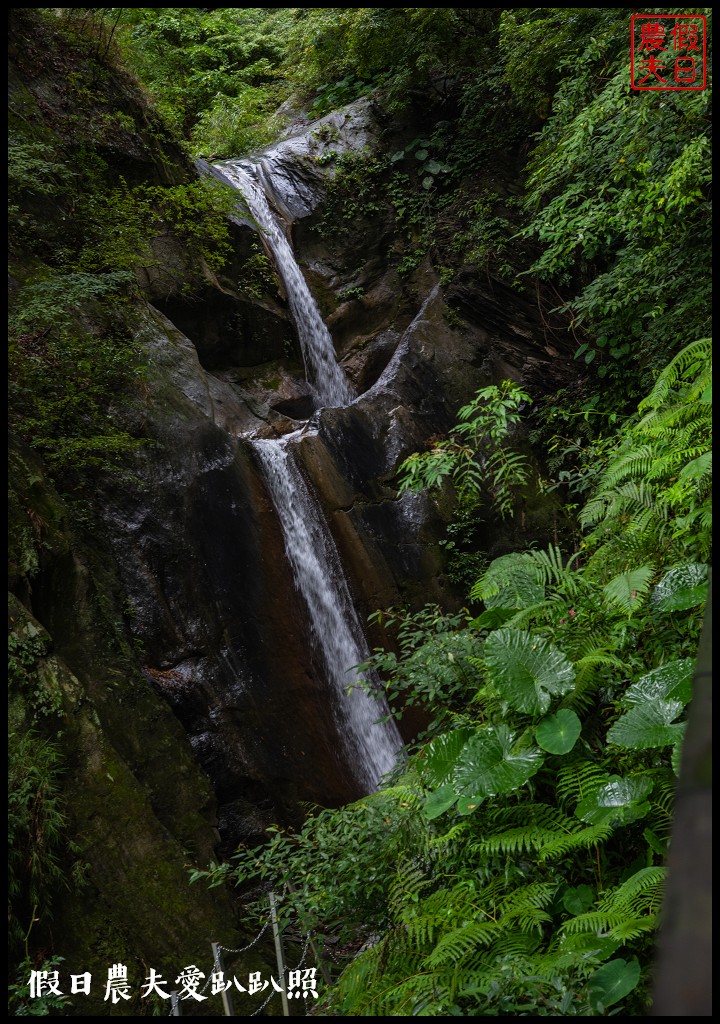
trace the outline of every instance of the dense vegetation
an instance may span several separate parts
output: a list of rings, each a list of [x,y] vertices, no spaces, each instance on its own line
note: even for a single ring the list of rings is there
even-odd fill
[[[456,430],[402,466],[397,488],[442,487],[455,494],[457,513],[448,535],[456,579],[467,582],[468,609],[378,610],[394,641],[370,659],[392,695],[422,710],[431,726],[380,792],[340,810],[316,810],[300,834],[275,833],[263,849],[243,850],[211,879],[303,881],[293,900],[307,926],[358,949],[317,1012],[335,1015],[641,1015],[647,1011],[675,783],[711,557],[710,159],[709,91],[636,94],[627,89],[629,9],[79,9],[22,11],[27,38],[62,40],[72,116],[50,117],[20,95],[10,115],[11,267],[17,287],[10,313],[11,424],[49,463],[62,486],[77,491],[144,441],[115,426],[112,405],[142,385],[139,306],[157,235],[174,231],[189,252],[213,266],[224,258],[228,200],[220,188],[194,180],[116,181],[106,151],[143,131],[111,99],[132,70],[155,101],[150,126],[159,152],[175,143],[193,154],[232,156],[265,144],[301,108],[317,117],[368,92],[390,113],[420,104],[429,110],[424,132],[398,152],[338,159],[329,216],[371,216],[379,203],[391,207],[405,242],[399,269],[409,272],[428,256],[444,285],[467,263],[554,302],[587,372],[582,393],[536,402],[510,381],[485,390],[460,411]],[[53,747],[32,731],[15,743],[10,776],[14,856],[10,866],[17,943],[25,944],[40,894],[55,885],[63,813],[56,794],[58,763]],[[529,484],[555,489],[579,520],[569,546],[514,552],[487,564],[473,546],[472,517],[482,502],[511,517]],[[542,479],[512,443],[522,421],[552,458]],[[521,185],[511,195],[493,184],[495,162],[510,163]],[[32,665],[32,652],[12,652],[17,673]]]

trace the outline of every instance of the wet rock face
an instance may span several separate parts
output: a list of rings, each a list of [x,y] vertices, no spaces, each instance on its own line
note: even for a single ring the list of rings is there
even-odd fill
[[[378,607],[449,600],[437,544],[445,527],[435,503],[422,496],[398,496],[394,479],[402,459],[451,427],[457,410],[479,387],[505,379],[548,381],[563,371],[559,352],[532,303],[468,270],[457,277],[450,297],[442,292],[429,262],[401,281],[392,259],[394,225],[385,212],[356,232],[347,246],[313,229],[322,200],[326,149],[373,138],[371,105],[363,100],[348,117],[336,115],[260,154],[257,169],[295,242],[301,263],[331,331],[340,363],[360,396],[350,406],[316,411],[282,295],[243,298],[232,288],[210,286],[196,306],[175,294],[162,302],[153,345],[153,379],[145,408],[134,411],[158,444],[145,452],[137,471],[143,486],[105,494],[106,521],[132,605],[132,629],[144,648],[146,673],[185,727],[197,759],[214,784],[223,849],[259,840],[268,821],[298,821],[298,800],[336,805],[361,795],[328,705],[322,660],[310,638],[309,616],[294,584],[281,531],[251,440],[299,431],[291,444],[299,467],[317,497],[340,554],[361,621]],[[239,225],[237,244],[247,252],[249,228]],[[447,301],[456,309],[450,323]]]
[[[148,449],[138,469],[141,485],[129,492],[125,487],[105,495],[106,520],[130,599],[133,631],[142,643],[146,671],[188,731],[197,759],[212,779],[220,804],[221,833],[236,827],[239,800],[249,801],[276,821],[296,821],[298,800],[337,804],[360,796],[350,766],[343,760],[341,740],[328,712],[321,665],[307,643],[307,612],[294,591],[281,532],[250,445],[232,435],[233,425],[242,423],[247,431],[265,427],[265,420],[254,419],[237,391],[202,371],[191,345],[168,326],[168,335],[157,334],[148,410],[157,446]],[[268,816],[260,813],[225,840],[235,843]]]

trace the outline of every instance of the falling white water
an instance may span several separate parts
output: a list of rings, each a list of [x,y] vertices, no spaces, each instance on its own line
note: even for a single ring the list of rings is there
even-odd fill
[[[369,652],[344,576],[336,547],[324,522],[323,515],[286,446],[287,438],[280,440],[254,440],[253,445],[258,454],[283,531],[287,555],[292,567],[296,585],[308,608],[314,643],[322,655],[328,678],[335,692],[332,710],[338,722],[349,762],[368,790],[374,790],[382,776],[393,767],[402,741],[394,721],[378,724],[377,719],[389,712],[384,698],[376,700],[356,687],[348,695],[345,689],[359,677],[351,668],[368,658]]]
[[[274,255],[278,271],[285,285],[292,314],[297,328],[309,383],[319,404],[326,407],[335,407],[350,404],[356,396],[337,363],[332,339],[299,267],[281,226],[269,205],[262,189],[241,162],[228,162],[217,166],[216,170],[241,192],[253,216],[262,229],[264,236]]]

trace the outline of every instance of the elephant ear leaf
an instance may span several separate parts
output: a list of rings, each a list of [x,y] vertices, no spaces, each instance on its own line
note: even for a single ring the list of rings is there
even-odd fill
[[[704,564],[694,563],[687,563],[671,569],[664,575],[652,592],[651,597],[651,604],[657,611],[682,611],[696,606],[704,602],[707,596],[708,566]]]
[[[514,746],[514,737],[506,726],[498,726],[479,729],[464,747],[454,767],[452,782],[460,799],[464,798],[466,804],[478,802],[483,797],[510,792],[522,786],[542,766],[543,758],[540,750],[527,748],[516,750]]]
[[[453,786],[449,785],[445,785],[428,795],[423,806],[423,813],[428,820],[432,820],[445,812],[455,803],[458,798],[457,794]]]
[[[624,778],[610,775],[605,783],[579,803],[575,812],[578,817],[592,825],[615,823],[625,824],[643,817],[650,810],[650,805],[645,799],[653,788],[652,780],[643,775]]]
[[[609,729],[608,742],[632,749],[642,749],[677,744],[683,736],[686,724],[674,722],[692,696],[692,678],[694,663],[692,659],[680,659],[658,668],[647,674],[629,688],[622,701],[629,710]]]
[[[434,738],[426,745],[419,758],[419,763],[423,781],[428,788],[435,787],[441,787],[450,780],[454,766],[461,751],[470,737],[474,734],[475,730],[468,728],[460,728],[442,734]]]
[[[591,1007],[597,1015],[604,1015],[605,1009],[627,996],[637,985],[640,979],[641,970],[637,959],[633,958],[629,963],[622,959],[615,959],[600,967],[588,980],[588,996]]]
[[[544,714],[548,709],[552,696],[564,694],[574,688],[575,672],[573,666],[561,651],[545,638],[523,630],[499,629],[490,634],[485,644],[484,654],[491,681],[510,707],[529,714]]]
[[[581,729],[581,723],[576,713],[568,709],[561,709],[556,713],[548,716],[539,723],[536,729],[536,738],[539,745],[542,749],[554,754],[563,755],[571,751],[580,735]]]
[[[607,735],[608,742],[631,749],[643,749],[673,745],[679,742],[685,732],[685,723],[673,722],[683,710],[684,704],[678,701],[658,701],[652,704],[634,706],[612,726]]]
[[[695,662],[691,657],[670,662],[653,670],[642,677],[627,690],[623,698],[623,704],[628,707],[664,700],[677,701],[684,705],[688,703],[692,696],[692,680]]]

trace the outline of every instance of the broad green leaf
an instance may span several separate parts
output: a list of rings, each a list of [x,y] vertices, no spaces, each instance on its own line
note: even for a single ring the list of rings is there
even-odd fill
[[[643,830],[643,836],[653,852],[662,857],[667,857],[667,852],[668,844],[667,840],[661,840],[651,829],[647,828]]]
[[[520,787],[541,767],[543,760],[542,754],[536,749],[522,749],[518,751],[513,750],[514,737],[506,726],[479,728],[462,750],[455,764],[451,782],[459,796],[472,800],[478,797],[510,792]]]
[[[443,173],[449,171],[450,167],[446,164],[437,161],[433,159],[428,161],[425,165],[424,169],[428,174],[435,175],[439,173]]]
[[[677,744],[684,734],[685,723],[673,723],[685,706],[681,701],[667,701],[659,700],[652,703],[634,706],[615,723],[607,733],[607,742],[632,749],[642,749]]]
[[[677,777],[679,777],[682,758],[683,742],[684,737],[682,735],[678,742],[673,747],[671,754],[671,764],[673,771]]]
[[[571,914],[576,915],[586,912],[593,903],[594,895],[592,888],[587,885],[579,885],[581,886],[568,888],[563,895],[562,902],[565,909]]]
[[[645,800],[653,788],[652,780],[646,776],[640,775],[624,778],[613,776],[595,792],[581,801],[576,808],[576,816],[592,825],[614,822],[628,823],[644,816],[649,811],[649,805]]]
[[[619,941],[609,936],[601,936],[594,932],[589,935],[586,931],[574,934],[564,934],[560,944],[560,951],[572,951],[584,957],[591,957],[602,960],[610,956],[623,944]]]
[[[708,566],[700,563],[689,563],[672,568],[664,575],[651,594],[651,605],[660,611],[676,611],[685,610],[703,603],[707,597]]]
[[[591,1006],[596,1013],[602,1015],[605,1009],[627,996],[635,988],[639,981],[641,972],[639,962],[634,958],[628,962],[622,959],[612,960],[600,968],[588,979],[588,993]]]
[[[566,693],[573,688],[575,675],[574,668],[561,651],[546,639],[530,632],[511,629],[498,629],[486,639],[484,654],[492,683],[512,708],[532,714],[542,714],[548,709],[552,696]]]
[[[558,712],[543,719],[536,728],[536,738],[539,746],[550,753],[559,754],[565,754],[572,750],[581,732],[581,723],[576,713],[568,709],[560,709]]]
[[[425,747],[419,756],[418,761],[424,783],[429,787],[440,787],[447,783],[451,777],[454,765],[461,751],[470,737],[474,735],[475,730],[467,728],[461,728],[440,735],[431,740]]]
[[[429,155],[427,149],[418,149],[415,154],[416,159],[423,161],[427,159]]]
[[[648,704],[657,701],[677,701],[684,705],[688,703],[692,696],[692,682],[695,663],[694,659],[686,658],[670,662],[648,673],[630,687],[623,697],[623,703],[629,707]]]
[[[602,589],[607,602],[610,606],[621,609],[630,614],[640,607],[643,598],[649,589],[654,570],[652,566],[645,565],[621,574],[615,577]]]
[[[423,808],[423,813],[428,820],[432,820],[447,810],[454,804],[457,799],[457,794],[454,788],[448,784],[428,795]]]
[[[488,608],[482,614],[469,622],[471,627],[478,630],[485,629],[495,629],[502,626],[508,619],[512,618],[515,613],[515,609],[497,608]]]
[[[460,798],[457,802],[457,810],[460,815],[466,816],[474,812],[477,808],[484,801],[484,796],[473,796],[469,797],[465,796]]]

